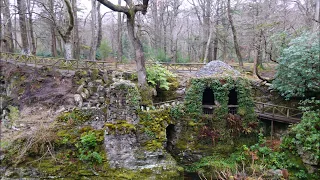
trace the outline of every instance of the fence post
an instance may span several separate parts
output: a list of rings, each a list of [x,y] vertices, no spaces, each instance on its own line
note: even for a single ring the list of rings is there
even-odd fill
[[[287,118],[289,118],[289,110],[291,109],[287,109]]]
[[[275,112],[275,107],[273,107],[273,109],[272,114],[274,118]]]
[[[274,121],[272,119],[271,124],[271,143],[273,140],[273,131],[274,125]]]

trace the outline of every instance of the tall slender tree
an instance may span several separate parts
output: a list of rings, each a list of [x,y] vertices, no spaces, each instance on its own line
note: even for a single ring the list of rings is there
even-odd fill
[[[64,49],[65,53],[64,56],[66,60],[68,60],[72,59],[72,51],[71,34],[74,27],[74,17],[72,9],[72,7],[69,0],[64,0],[64,1],[66,5],[69,18],[68,20],[68,24],[66,29],[62,27],[58,26],[57,28],[58,32],[59,33],[61,37],[64,42]]]
[[[95,0],[91,0],[91,8],[92,6],[91,13],[91,32],[92,34],[91,39],[91,43],[89,59],[91,60],[95,60],[96,58],[97,43],[98,39],[98,22],[97,5],[97,1]]]
[[[230,0],[228,0],[227,7],[227,12],[229,21],[233,35],[234,46],[236,53],[239,63],[239,66],[243,67],[243,62],[240,50],[238,43],[237,37],[237,33],[234,25],[233,20],[231,13],[231,7]]]
[[[3,39],[5,39],[7,43],[8,47],[7,48],[8,52],[13,52],[14,50],[13,36],[12,33],[13,31],[11,17],[10,8],[10,4],[9,0],[3,0],[3,11],[4,17],[3,15],[4,25],[4,35]]]
[[[26,14],[26,4],[25,0],[17,0],[17,5],[18,9],[19,19],[20,30],[22,46],[21,53],[24,54],[30,55],[30,49],[29,45],[27,29]]]
[[[144,16],[147,12],[147,9],[149,1],[150,0],[143,0],[143,4],[134,4],[132,0],[124,0],[127,4],[127,6],[122,6],[116,5],[107,0],[98,0],[99,2],[114,11],[121,12],[125,14],[127,18],[127,23],[128,35],[131,42],[134,48],[135,52],[135,59],[137,68],[138,76],[138,82],[140,86],[145,86],[147,81],[146,80],[145,58],[143,50],[142,44],[139,38],[135,33],[135,19],[136,13],[140,11]]]
[[[78,13],[77,0],[72,0],[72,7],[74,19],[73,37],[73,50],[74,58],[76,59],[80,59],[80,47],[79,30]]]
[[[31,53],[32,55],[36,55],[36,40],[34,34],[34,30],[33,19],[32,15],[33,13],[33,9],[35,5],[35,4],[34,0],[32,6],[31,4],[31,0],[27,0],[27,8],[28,12],[29,32],[31,44],[32,49]]]
[[[102,22],[101,7],[101,3],[98,2],[97,5],[97,10],[98,18],[97,16],[98,20],[97,18],[98,22],[98,36],[97,45],[97,49],[100,47],[102,39]]]
[[[117,36],[118,40],[117,58],[117,60],[120,64],[122,61],[122,53],[123,55],[122,48],[122,23],[121,12],[118,12],[118,29],[117,34],[118,32]],[[118,5],[121,6],[121,0],[118,0]]]
[[[57,57],[58,53],[57,52],[57,45],[56,28],[55,24],[56,20],[56,15],[54,11],[54,6],[55,0],[50,0],[49,3],[49,9],[50,17],[53,19],[50,21],[51,37],[51,54],[53,57]]]

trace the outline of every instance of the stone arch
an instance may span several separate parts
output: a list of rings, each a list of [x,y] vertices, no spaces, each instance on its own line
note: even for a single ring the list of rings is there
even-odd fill
[[[166,128],[166,136],[167,140],[166,145],[166,150],[170,152],[171,151],[172,151],[174,147],[175,141],[177,134],[176,128],[174,124],[169,124]]]

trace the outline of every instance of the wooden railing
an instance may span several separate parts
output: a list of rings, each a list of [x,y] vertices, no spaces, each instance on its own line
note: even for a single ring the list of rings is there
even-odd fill
[[[271,119],[282,122],[294,123],[299,122],[301,118],[303,113],[301,110],[293,108],[282,106],[265,103],[259,102],[254,102],[255,104],[255,110],[258,115],[263,118],[273,120]]]
[[[102,61],[79,60],[72,59],[70,60],[66,60],[62,58],[42,57],[39,56],[25,55],[10,53],[4,53],[0,52],[0,58],[2,61],[11,62],[15,64],[34,65],[35,67],[40,66],[46,66],[54,68],[71,70],[72,69],[110,69],[110,68],[115,66],[115,64],[110,62]]]
[[[166,69],[174,72],[185,71],[190,71],[188,72],[197,71],[202,68],[205,64],[206,63],[170,63],[169,63],[162,62],[157,64],[160,64],[166,67]]]
[[[116,67],[116,63],[112,63],[105,61],[78,60],[72,59],[68,60],[61,58],[45,57],[29,55],[25,55],[14,53],[10,53],[0,52],[0,60],[17,64],[34,65],[35,67],[40,66],[47,66],[60,69],[74,70],[83,69],[108,69]],[[162,63],[158,63],[162,65],[167,69],[174,72],[184,71],[188,71],[190,72],[198,70],[206,64],[202,63]],[[152,62],[148,64],[157,64]]]
[[[301,110],[284,106],[275,105],[261,102],[254,102],[255,106],[255,111],[259,118],[267,120],[280,122],[292,124],[293,123],[297,123],[301,121],[301,118],[303,113]],[[182,97],[177,99],[169,101],[157,103],[153,104],[156,109],[161,108],[163,108],[167,106],[172,106],[183,103],[183,99]],[[203,114],[212,115],[217,106],[213,105],[204,105],[202,106],[203,112]],[[232,114],[237,114],[238,106],[239,105],[228,105],[228,112]]]
[[[202,106],[203,108],[203,114],[207,114],[208,115],[213,114],[214,110],[215,109],[219,106],[213,105],[204,105]],[[232,114],[237,114],[238,105],[228,105],[228,112]]]

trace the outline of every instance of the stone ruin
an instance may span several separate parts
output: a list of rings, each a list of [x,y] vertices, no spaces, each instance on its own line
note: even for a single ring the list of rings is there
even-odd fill
[[[115,123],[120,120],[124,120],[128,122],[126,123],[132,124],[136,124],[140,121],[136,113],[137,108],[139,108],[138,100],[140,96],[135,84],[130,81],[126,80],[120,80],[115,82],[108,88],[107,93],[107,97],[109,100],[109,102],[107,106],[107,122],[110,123]],[[137,101],[137,104],[134,104],[134,102],[132,102],[135,97]]]

